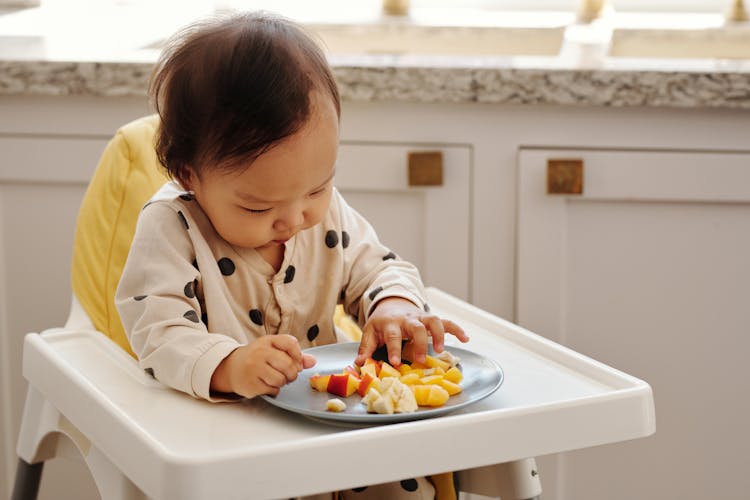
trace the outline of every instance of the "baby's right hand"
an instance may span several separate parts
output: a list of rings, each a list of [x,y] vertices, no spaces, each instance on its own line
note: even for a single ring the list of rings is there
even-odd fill
[[[276,395],[281,387],[295,380],[301,370],[315,366],[315,357],[303,353],[296,338],[290,335],[282,334],[262,337],[246,345],[237,348],[218,365],[211,379],[211,390],[226,393],[234,393],[249,398],[264,394]]]

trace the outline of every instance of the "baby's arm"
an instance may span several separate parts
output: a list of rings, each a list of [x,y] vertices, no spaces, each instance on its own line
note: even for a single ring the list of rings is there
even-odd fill
[[[297,339],[290,335],[282,334],[262,337],[233,351],[218,365],[211,379],[211,392],[234,393],[249,398],[264,394],[276,395],[282,386],[295,380],[301,370],[314,366],[316,360],[313,356],[302,353]]]
[[[469,338],[460,326],[449,320],[441,319],[435,315],[423,311],[410,301],[397,297],[391,297],[378,301],[364,328],[357,357],[354,363],[361,365],[375,350],[380,345],[385,344],[391,364],[395,366],[401,363],[401,354],[402,340],[407,339],[414,344],[414,361],[424,363],[428,347],[428,337],[432,338],[434,351],[439,352],[443,350],[445,333],[453,334],[462,342],[467,342]]]
[[[455,335],[462,342],[468,341],[468,337],[458,325],[429,313],[429,308],[425,301],[424,288],[417,269],[414,265],[399,258],[380,242],[372,226],[337,194],[333,201],[337,206],[343,230],[348,232],[348,244],[344,251],[348,279],[343,285],[342,301],[347,312],[358,317],[359,324],[364,324],[363,334],[358,355],[355,362],[361,365],[379,345],[386,345],[391,362],[396,365],[400,364],[402,338],[411,341],[416,361],[423,361],[427,352],[428,340],[432,336],[434,349],[438,352],[442,351],[445,332]]]

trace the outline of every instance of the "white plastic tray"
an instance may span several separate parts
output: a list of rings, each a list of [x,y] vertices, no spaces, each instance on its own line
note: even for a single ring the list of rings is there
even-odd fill
[[[434,289],[429,289],[432,310],[461,324],[473,340],[461,346],[497,360],[506,375],[501,389],[480,402],[439,418],[376,426],[324,423],[274,407],[260,399],[232,404],[215,404],[199,401],[160,385],[140,370],[135,361],[100,333],[88,331],[57,331],[27,336],[23,364],[24,376],[149,497],[171,499],[292,497],[493,464],[642,437],[655,432],[655,417],[651,388],[644,382],[563,347]]]

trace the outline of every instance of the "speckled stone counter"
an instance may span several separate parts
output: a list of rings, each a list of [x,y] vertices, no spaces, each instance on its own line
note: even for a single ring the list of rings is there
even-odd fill
[[[387,100],[434,103],[486,103],[532,105],[601,106],[638,106],[724,108],[750,109],[750,59],[729,60],[693,59],[639,59],[597,56],[565,49],[557,56],[502,57],[498,56],[469,57],[425,55],[334,55],[330,57],[344,101],[382,101]],[[152,67],[158,56],[158,51],[153,49],[136,50],[115,46],[112,41],[119,34],[99,33],[97,43],[60,48],[60,43],[44,39],[44,33],[36,39],[10,36],[0,30],[0,95],[93,96],[144,96]]]
[[[456,58],[441,60],[431,58],[400,60],[396,57],[363,57],[359,63],[352,58],[332,61],[343,99],[357,101],[391,100],[421,102],[480,102],[485,103],[623,106],[709,107],[750,109],[750,70],[741,66],[738,70],[710,68],[708,63],[703,67],[680,68],[678,63],[672,67],[650,68],[640,60],[633,60],[629,68],[625,65],[597,68],[559,67],[552,58],[541,58],[532,65],[517,65],[493,59],[461,61]],[[144,96],[153,61],[66,61],[7,59],[0,61],[0,94],[124,96]]]

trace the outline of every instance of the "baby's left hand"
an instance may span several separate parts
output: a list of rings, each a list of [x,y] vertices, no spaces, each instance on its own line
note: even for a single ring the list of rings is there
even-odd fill
[[[396,297],[390,297],[379,301],[363,329],[363,333],[355,364],[361,365],[370,357],[378,346],[385,344],[388,352],[388,356],[391,365],[398,366],[401,362],[401,355],[402,339],[407,339],[414,343],[414,361],[424,363],[428,348],[428,337],[432,337],[433,349],[438,353],[443,351],[445,333],[451,333],[462,342],[466,342],[470,339],[459,326],[450,320],[441,319],[434,315],[423,311],[410,301]]]

